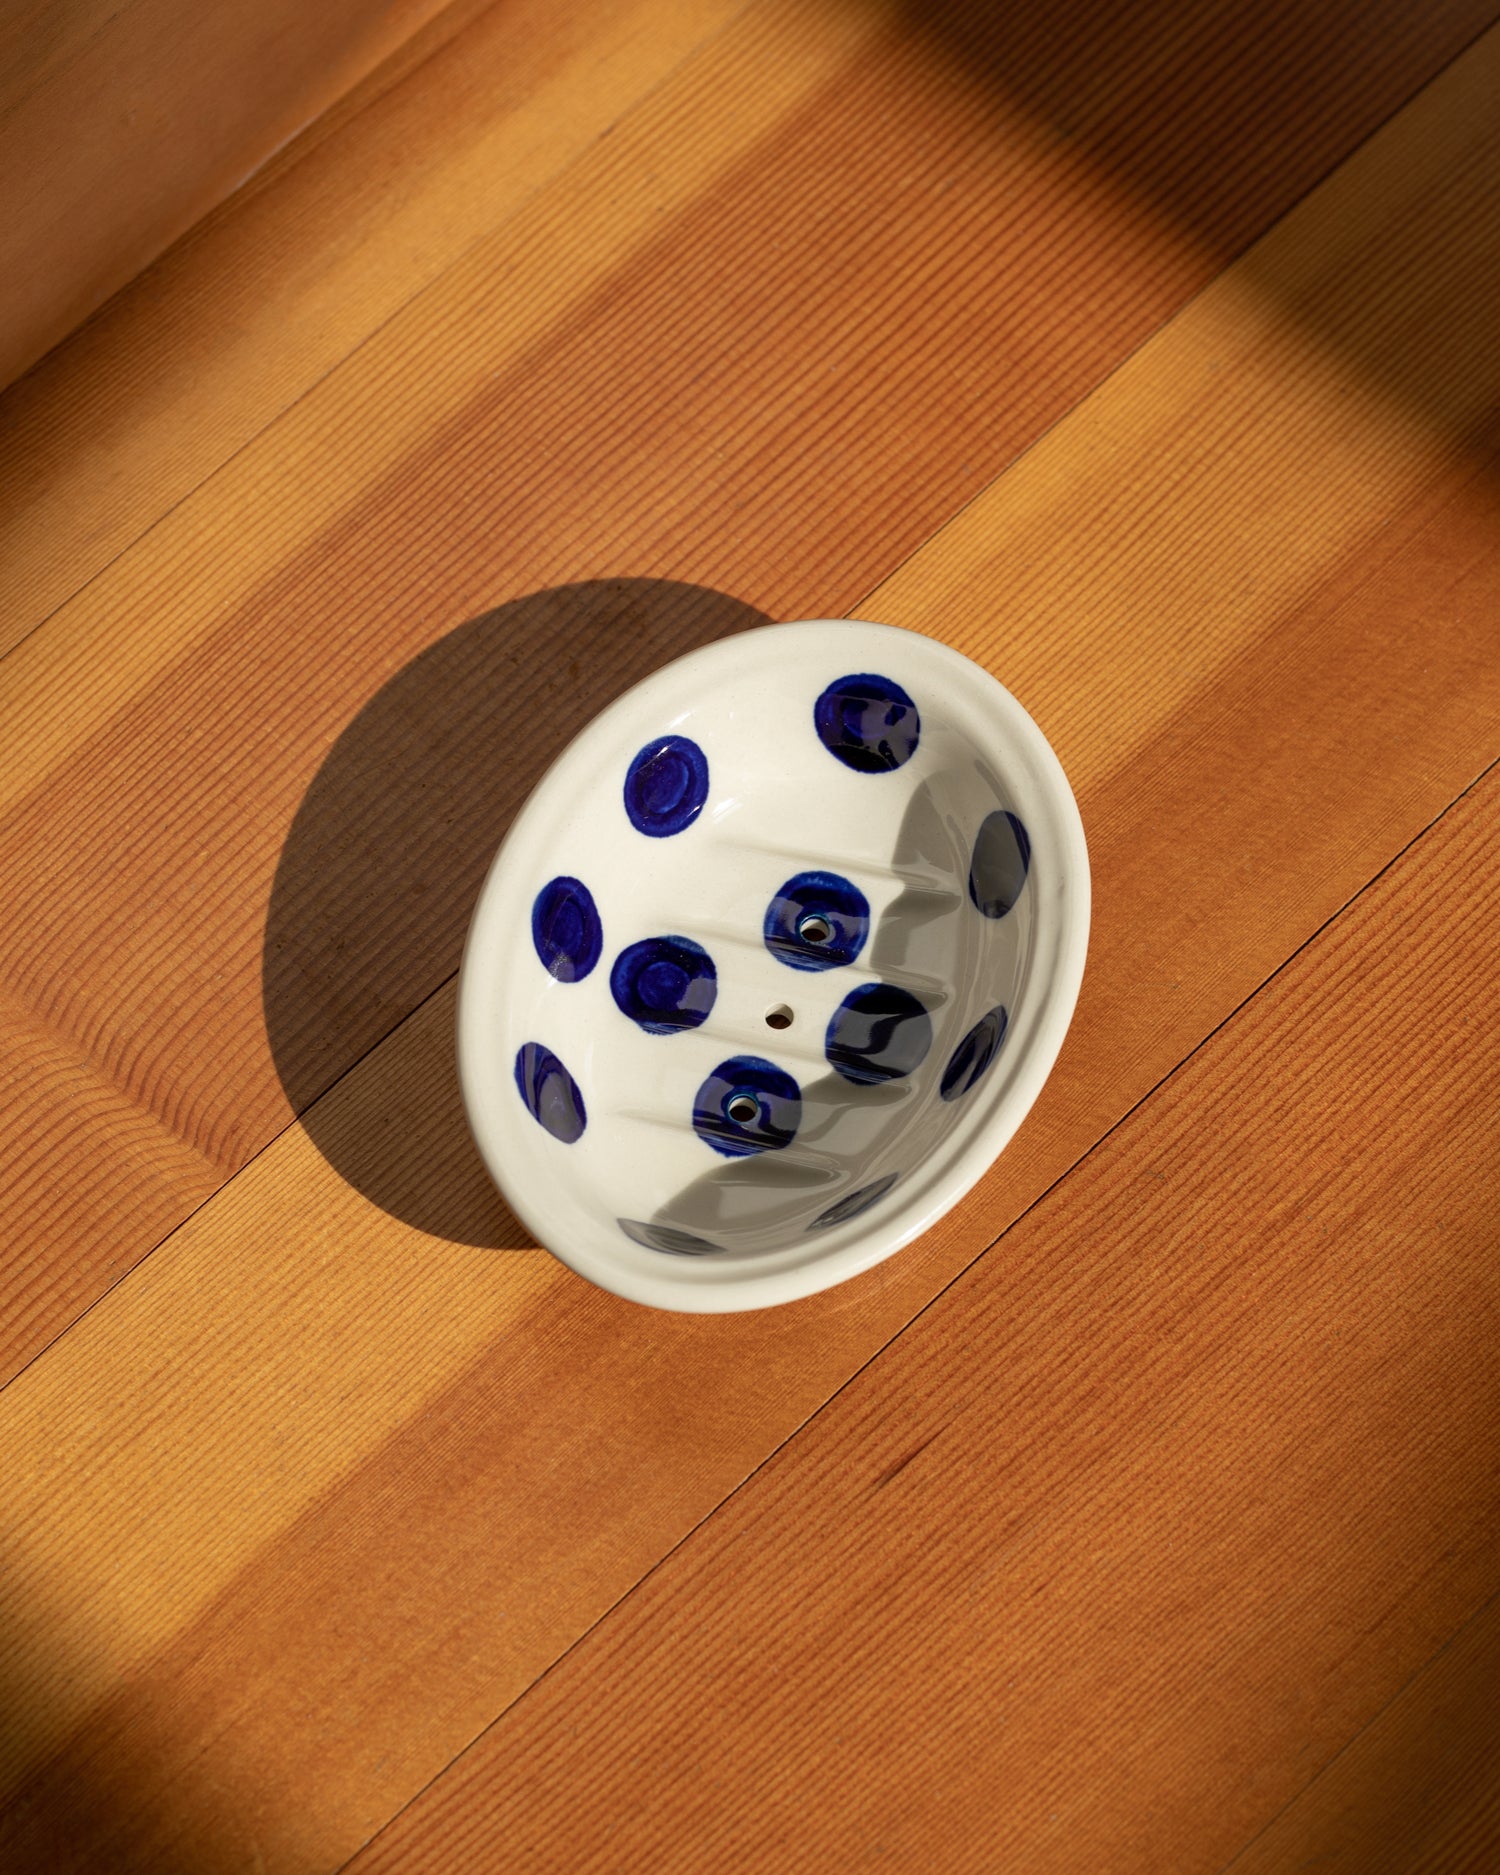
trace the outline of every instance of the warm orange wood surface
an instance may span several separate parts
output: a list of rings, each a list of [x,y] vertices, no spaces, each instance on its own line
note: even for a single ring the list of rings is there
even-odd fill
[[[314,385],[408,300],[589,147],[743,5],[743,0],[511,0],[479,12],[472,24],[420,58],[459,9],[451,6],[406,48],[413,69],[389,62],[295,143],[8,394],[0,480],[0,562],[6,570],[5,644],[30,630]]]
[[[289,0],[11,0],[0,20],[0,235],[0,386],[9,382],[93,311],[293,136],[431,22],[444,0],[329,0],[312,7]]]
[[[1496,1585],[1499,1287],[1492,1206],[1454,1206],[1454,1190],[1494,1189],[1500,1077],[1475,1090],[1472,983],[1494,963],[1500,896],[1500,770],[1467,795],[971,1269],[352,1865],[354,1871],[545,1870],[926,1867],[955,1871],[1219,1868],[1390,1696]],[[1385,1090],[1411,1075],[1424,1089],[1393,1130]],[[1493,1726],[1500,1699],[1488,1688],[1470,1718]]]
[[[1455,1869],[1485,1870],[1493,1863],[1500,1827],[1500,1604],[1493,1597],[1314,1778],[1232,1864],[1236,1875],[1270,1875],[1291,1868],[1386,1871],[1420,1875]]]
[[[1495,909],[1500,693],[1500,123],[1491,7],[1229,6],[938,11],[815,0],[593,0],[568,15],[519,3],[438,22],[5,398],[0,770],[0,1057],[4,1070],[0,1869],[192,1872],[438,1869],[1252,1869],[1488,1866],[1496,1811],[1486,1604],[1495,1591]],[[844,1290],[763,1316],[660,1317],[591,1290],[524,1241],[466,1143],[451,1066],[452,977],[477,878],[536,774],[603,702],[673,653],[761,619],[846,611],[934,632],[993,669],[1042,722],[1079,792],[1095,870],[1096,924],[1076,1027],[1036,1113],[986,1181],[920,1244]]]

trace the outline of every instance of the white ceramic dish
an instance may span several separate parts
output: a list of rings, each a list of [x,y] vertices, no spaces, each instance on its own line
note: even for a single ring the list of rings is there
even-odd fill
[[[934,639],[857,621],[817,621],[756,629],[688,654],[635,687],[584,729],[545,776],[508,833],[476,904],[457,1000],[459,1071],[467,1112],[484,1161],[518,1217],[552,1253],[590,1281],[644,1304],[699,1313],[761,1307],[805,1296],[866,1269],[926,1230],[975,1183],[1014,1134],[1053,1065],[1078,998],[1087,941],[1091,881],[1082,826],[1065,774],[1031,717],[987,672]]]

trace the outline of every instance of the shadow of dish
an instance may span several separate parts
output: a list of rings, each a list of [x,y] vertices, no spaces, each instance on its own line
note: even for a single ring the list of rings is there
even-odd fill
[[[516,812],[563,747],[606,705],[668,660],[707,643],[768,621],[759,610],[714,590],[663,580],[621,578],[549,589],[509,603],[459,626],[414,659],[360,710],[330,749],[297,812],[278,863],[268,914],[263,963],[264,1009],[273,1058],[286,1095],[314,1143],[341,1175],[387,1213],[436,1237],[485,1248],[515,1247],[528,1241],[493,1188],[470,1140],[458,1093],[452,1034],[453,982],[472,908],[489,863]]]

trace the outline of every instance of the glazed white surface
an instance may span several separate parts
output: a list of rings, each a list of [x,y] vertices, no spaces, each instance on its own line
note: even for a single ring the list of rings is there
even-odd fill
[[[1064,772],[1030,716],[986,671],[932,638],[860,621],[815,621],[753,629],[682,657],[623,695],[565,749],[514,822],[484,883],[468,937],[458,995],[458,1069],[469,1119],[486,1164],[517,1216],[547,1248],[585,1278],[643,1304],[700,1313],[766,1306],[808,1295],[868,1268],[926,1230],[983,1175],[1028,1112],[1057,1056],[1077,999],[1087,943],[1091,881],[1082,824]],[[768,1058],[802,1086],[803,1120],[790,1146],[739,1160],[721,1157],[692,1128],[694,1093],[717,1063],[741,1053]],[[906,1078],[860,1089],[833,1072],[823,1052],[830,1015],[857,981],[909,986],[928,1007],[935,1037],[925,1061]],[[816,972],[788,969],[762,937],[768,901],[793,873],[830,870],[851,879],[870,902],[870,937],[854,963]],[[615,1006],[609,968],[626,944],[665,933],[688,937],[706,948],[717,970],[717,1000],[699,1028],[649,1035]],[[921,738],[909,761],[888,773],[858,773],[831,755],[814,730],[814,702],[839,677],[873,671],[901,685],[920,708]],[[709,761],[708,800],[692,825],[668,838],[647,838],[630,824],[621,791],[633,756],[654,737],[691,736]],[[531,939],[535,895],[558,874],[586,883],[603,922],[603,955],[582,982],[549,976]],[[967,889],[970,849],[984,817],[999,806],[1017,815],[1030,835],[1031,869],[1013,911],[993,920],[976,911]],[[541,1043],[560,1058],[583,1093],[588,1125],[571,1145],[544,1132],[516,1089],[515,1056],[525,1042]],[[944,1066],[975,1020],[1002,1003],[1010,1025],[989,1071],[957,1101],[938,1098]],[[724,1246],[712,1256],[674,1256],[630,1240],[621,1218],[686,1230]],[[843,1197],[892,1172],[899,1182],[864,1215],[818,1231],[811,1220]],[[779,1003],[795,1012],[790,1029],[769,1029],[764,1013]]]

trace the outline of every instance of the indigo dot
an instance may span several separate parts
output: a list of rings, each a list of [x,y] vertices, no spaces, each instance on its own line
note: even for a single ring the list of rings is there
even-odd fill
[[[810,1229],[830,1228],[856,1218],[874,1206],[897,1182],[900,1174],[891,1174],[848,1195],[830,1207],[813,1220]]]
[[[695,1256],[720,1252],[722,1247],[693,1234],[673,1227],[643,1223],[619,1218],[618,1223],[627,1237],[644,1247],[672,1255]]]
[[[958,1045],[945,1068],[940,1086],[942,1100],[953,1101],[965,1094],[985,1073],[998,1051],[1008,1027],[1008,1015],[1004,1006],[997,1006],[980,1019]]]
[[[796,1080],[769,1061],[756,1056],[738,1056],[720,1063],[702,1083],[695,1098],[692,1122],[696,1132],[711,1148],[727,1156],[735,1157],[786,1147],[795,1135],[801,1116],[801,1094]]]
[[[858,1084],[875,1084],[906,1076],[919,1066],[931,1048],[932,1026],[927,1010],[915,996],[896,986],[884,983],[865,983],[853,990],[835,1011],[828,1026],[825,1048],[828,1061],[845,1078]]]
[[[599,960],[602,946],[602,927],[595,903],[587,887],[574,877],[560,876],[551,880],[536,897],[532,911],[532,936],[540,960],[553,977],[567,984],[587,977]]]
[[[587,1120],[583,1096],[576,1082],[553,1052],[539,1043],[527,1043],[518,1052],[515,1064],[515,1079],[522,1098],[531,1114],[547,1132],[564,1143],[573,1144],[584,1132]]]
[[[837,680],[823,691],[815,706],[815,724],[819,737],[830,752],[849,767],[864,773],[888,772],[904,765],[917,749],[920,733],[920,715],[911,697],[893,680],[874,674],[852,674]]]
[[[798,970],[817,971],[849,964],[861,953],[869,931],[869,906],[865,896],[847,879],[832,872],[808,871],[787,880],[769,903],[763,928],[766,945],[778,960]]]
[[[1023,823],[1009,810],[995,810],[985,819],[975,840],[969,878],[969,892],[974,905],[988,918],[998,919],[1008,914],[1018,900],[1028,874],[1031,854],[1030,841]]]
[[[717,986],[715,966],[704,948],[683,936],[663,936],[642,940],[623,949],[611,970],[611,991],[619,1010],[651,1034],[666,1034],[697,1027],[706,1019],[716,1000]]]
[[[665,837],[682,832],[698,817],[708,795],[708,763],[700,747],[687,737],[667,736],[643,747],[632,760],[624,786],[624,802],[628,816],[638,831],[653,837]]]

